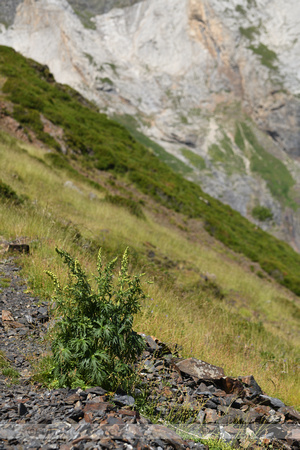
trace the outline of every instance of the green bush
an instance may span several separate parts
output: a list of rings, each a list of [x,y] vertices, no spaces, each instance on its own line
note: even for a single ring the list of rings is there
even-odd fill
[[[16,192],[8,185],[6,184],[0,179],[0,199],[6,200],[17,205],[24,203],[24,199],[22,197],[18,196]]]
[[[144,339],[132,330],[134,316],[140,309],[139,299],[145,298],[140,281],[141,275],[130,277],[128,273],[128,255],[126,249],[122,259],[121,268],[117,281],[114,286],[114,268],[116,264],[117,257],[103,268],[100,250],[97,263],[98,275],[93,278],[98,289],[93,289],[87,276],[77,260],[63,250],[55,249],[69,269],[69,283],[62,289],[57,277],[50,271],[46,272],[54,280],[55,292],[53,299],[54,311],[57,321],[50,333],[52,341],[53,363],[51,374],[52,381],[59,387],[69,386],[74,387],[92,385],[99,385],[107,389],[113,390],[119,387],[128,387],[128,381],[133,374],[131,365],[142,352],[144,348]]]
[[[273,219],[273,215],[271,210],[268,208],[263,206],[257,205],[259,206],[255,206],[252,211],[252,216],[256,219],[263,222],[266,221],[271,220]]]
[[[127,198],[117,195],[113,195],[107,194],[104,200],[112,204],[122,207],[126,209],[133,215],[141,219],[145,219],[145,216],[142,209],[140,204],[135,201],[131,199]]]

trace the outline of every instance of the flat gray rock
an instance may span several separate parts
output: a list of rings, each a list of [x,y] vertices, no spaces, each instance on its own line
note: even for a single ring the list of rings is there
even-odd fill
[[[224,370],[221,368],[210,364],[201,360],[193,358],[189,358],[179,362],[175,364],[178,369],[183,373],[191,376],[198,379],[219,379],[225,376]]]

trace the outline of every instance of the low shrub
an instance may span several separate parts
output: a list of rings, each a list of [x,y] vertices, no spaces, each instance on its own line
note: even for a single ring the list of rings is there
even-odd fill
[[[145,219],[145,216],[141,207],[140,204],[135,201],[131,199],[127,198],[117,195],[113,195],[107,194],[104,200],[112,204],[122,207],[126,209],[133,215],[139,218],[144,219]]]
[[[0,179],[0,200],[6,200],[16,205],[20,205],[20,204],[24,203],[24,199],[22,197],[18,196],[16,192],[8,185],[6,184]]]
[[[61,387],[67,386],[74,387],[92,385],[98,385],[113,391],[116,387],[127,388],[134,373],[131,365],[144,350],[144,339],[132,329],[134,316],[140,309],[140,299],[145,298],[141,285],[141,275],[130,277],[128,273],[128,253],[126,249],[122,259],[121,268],[116,283],[113,282],[117,257],[103,268],[100,250],[97,264],[98,276],[94,276],[96,290],[91,286],[90,281],[78,261],[63,250],[55,249],[69,269],[69,282],[65,287],[61,287],[57,277],[50,271],[46,272],[53,280],[55,287],[55,293],[53,297],[53,306],[56,322],[50,333],[53,354],[51,374],[52,384]]]
[[[258,205],[253,208],[252,213],[253,218],[254,218],[262,222],[268,221],[273,219],[273,215],[271,210],[269,208],[262,206]]]

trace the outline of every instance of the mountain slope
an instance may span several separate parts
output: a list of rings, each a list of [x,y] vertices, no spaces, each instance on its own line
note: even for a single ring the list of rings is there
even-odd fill
[[[2,114],[11,116],[23,126],[25,131],[30,137],[30,130],[47,145],[57,150],[62,150],[65,154],[50,154],[49,158],[58,165],[65,166],[82,164],[86,171],[99,170],[109,170],[124,177],[134,184],[141,192],[145,193],[166,207],[182,213],[188,217],[202,219],[206,230],[229,247],[260,263],[261,267],[283,284],[299,295],[300,283],[297,267],[300,261],[300,255],[296,254],[289,246],[272,237],[249,222],[229,207],[203,193],[200,187],[184,179],[172,171],[144,146],[140,145],[121,125],[109,120],[105,115],[100,114],[74,91],[68,87],[56,84],[48,69],[24,58],[8,48],[1,47],[0,60],[0,72],[2,76],[2,99],[10,102],[3,106]],[[59,137],[55,139],[54,127],[60,127]]]
[[[235,211],[204,194],[199,187],[175,174],[146,148],[139,144],[122,126],[102,115],[73,89],[56,83],[47,68],[25,58],[6,47],[0,48],[1,100],[1,127],[22,137],[24,141],[17,141],[4,131],[0,133],[0,159],[1,169],[0,200],[1,232],[7,240],[30,242],[31,255],[22,257],[24,273],[34,292],[47,299],[52,291],[51,281],[45,278],[44,270],[49,268],[63,279],[67,276],[60,262],[54,256],[54,246],[62,247],[78,257],[91,271],[95,270],[96,255],[100,244],[107,259],[121,253],[128,244],[133,271],[143,272],[155,283],[146,287],[149,296],[135,325],[142,331],[183,346],[184,355],[198,357],[224,367],[228,374],[252,373],[269,395],[277,396],[296,406],[300,401],[295,393],[298,373],[297,357],[299,350],[299,298],[273,280],[254,261],[258,261],[280,282],[298,293],[299,285],[298,265],[300,256],[287,245],[254,227]],[[223,245],[220,240],[230,247],[250,255],[253,261]]]
[[[296,251],[300,249],[299,204],[299,131],[300,91],[298,54],[299,50],[298,25],[300,13],[298,2],[287,3],[280,0],[264,1],[258,4],[254,1],[222,1],[164,0],[159,3],[153,0],[131,1],[88,2],[58,0],[1,2],[0,9],[2,19],[9,26],[0,32],[0,43],[12,46],[26,55],[48,65],[58,81],[70,84],[96,103],[105,112],[145,134],[168,151],[167,155],[158,147],[153,151],[195,183],[199,183],[206,192],[228,204],[257,225],[290,243]]]

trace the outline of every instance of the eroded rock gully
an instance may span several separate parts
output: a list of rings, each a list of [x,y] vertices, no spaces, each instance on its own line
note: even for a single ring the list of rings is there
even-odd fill
[[[59,389],[50,391],[31,381],[32,362],[47,350],[42,340],[49,323],[47,304],[26,293],[26,286],[20,275],[13,256],[6,255],[0,262],[0,276],[2,287],[0,298],[1,319],[0,324],[0,349],[12,366],[20,375],[18,383],[12,386],[6,376],[0,376],[0,449],[88,449],[97,448],[120,449],[184,449],[193,448],[204,449],[208,447],[191,439],[214,436],[236,444],[236,448],[262,448],[269,445],[282,449],[295,449],[300,447],[300,414],[292,408],[286,406],[278,399],[265,395],[252,376],[235,378],[226,377],[223,369],[193,358],[183,359],[171,353],[167,345],[149,336],[145,336],[147,347],[137,364],[142,379],[135,389],[135,398],[123,392],[118,392],[113,396],[100,387],[94,387],[84,391],[80,389]],[[144,407],[158,418],[154,424],[140,413],[142,396]]]

